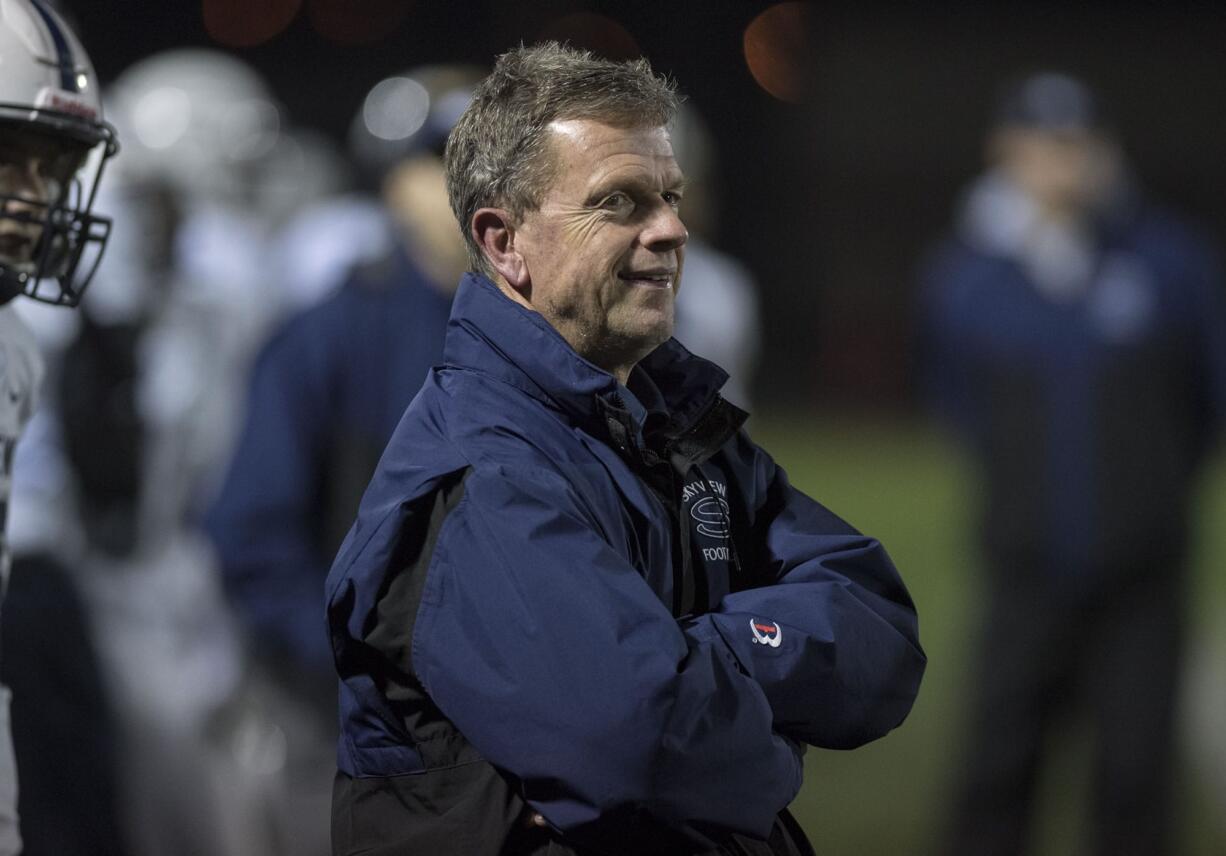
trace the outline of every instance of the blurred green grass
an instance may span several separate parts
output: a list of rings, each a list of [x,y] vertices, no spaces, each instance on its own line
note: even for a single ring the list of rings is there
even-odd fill
[[[954,448],[923,422],[840,418],[777,413],[753,418],[751,433],[787,470],[792,482],[862,530],[882,540],[901,571],[918,607],[922,642],[930,659],[921,692],[911,716],[900,729],[873,744],[847,753],[811,749],[806,759],[806,783],[792,809],[823,856],[937,855],[966,712],[968,655],[974,642],[981,590],[972,530],[973,474]],[[1198,504],[1189,639],[1195,644],[1226,616],[1226,453],[1212,459]],[[1076,733],[1060,742],[1044,775],[1034,853],[1044,856],[1070,856],[1081,851],[1087,749]],[[1178,808],[1178,856],[1204,856],[1226,853],[1226,824],[1204,778],[1182,763],[1174,797]]]

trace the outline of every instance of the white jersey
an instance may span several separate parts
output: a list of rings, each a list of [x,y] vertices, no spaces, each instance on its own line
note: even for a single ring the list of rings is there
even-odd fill
[[[13,455],[18,438],[33,412],[43,372],[43,361],[37,345],[31,332],[10,305],[0,306],[0,574],[3,584],[7,584],[10,557],[7,540],[8,507],[11,490]]]
[[[721,393],[732,403],[745,409],[751,409],[749,390],[758,355],[759,343],[759,315],[756,285],[748,270],[734,259],[692,236],[686,246],[684,271],[677,295],[677,315],[674,336],[692,352],[714,362],[729,373],[729,381]]]
[[[43,363],[33,335],[9,305],[0,306],[0,593],[7,584],[10,559],[6,531],[14,449],[22,430],[32,414],[43,371]],[[9,720],[9,693],[7,687],[0,686],[0,856],[11,856],[20,852],[21,846],[17,815],[17,789],[16,768],[12,750]]]

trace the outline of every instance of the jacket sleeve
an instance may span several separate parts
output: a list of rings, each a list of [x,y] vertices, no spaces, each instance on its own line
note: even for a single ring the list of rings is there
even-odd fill
[[[412,662],[430,697],[487,760],[520,780],[524,799],[573,839],[603,853],[601,842],[617,841],[624,852],[677,854],[704,847],[730,830],[765,838],[777,813],[793,799],[801,783],[800,746],[772,731],[772,711],[762,688],[740,668],[728,647],[712,634],[683,629],[631,564],[609,546],[594,518],[566,480],[549,471],[486,466],[469,474],[462,498],[441,527],[413,631]]]
[[[753,467],[752,548],[748,557],[755,586],[726,596],[717,610],[697,620],[710,623],[764,692],[773,709],[775,730],[801,741],[825,748],[852,748],[882,736],[903,721],[914,702],[926,662],[919,643],[916,611],[909,595],[881,543],[859,533],[789,483],[784,471],[742,433],[736,440],[739,459]]]
[[[292,322],[262,350],[252,372],[245,421],[225,479],[206,516],[205,526],[219,556],[226,591],[247,627],[267,651],[270,647],[309,674],[332,675],[331,651],[317,621],[323,602],[322,587],[328,564],[313,538],[310,505],[317,493],[320,439],[329,411],[319,348],[308,347],[306,329]]]

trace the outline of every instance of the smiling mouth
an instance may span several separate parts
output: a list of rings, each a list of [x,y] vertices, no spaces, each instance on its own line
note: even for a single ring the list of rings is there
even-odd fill
[[[632,285],[654,288],[671,288],[676,276],[676,270],[649,270],[647,271],[630,271],[619,273],[617,277]]]

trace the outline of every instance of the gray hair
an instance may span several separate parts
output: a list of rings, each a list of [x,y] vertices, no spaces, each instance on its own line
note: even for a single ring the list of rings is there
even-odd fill
[[[504,207],[516,221],[538,208],[553,177],[556,164],[549,144],[548,125],[557,120],[589,119],[626,127],[664,127],[672,120],[680,101],[673,81],[654,73],[646,59],[615,62],[594,57],[591,53],[550,42],[528,47],[522,46],[499,56],[492,73],[477,87],[472,101],[450,134],[445,153],[446,180],[451,207],[463,232],[472,271],[493,274],[483,253],[472,236],[470,226],[473,215],[482,207]]]

